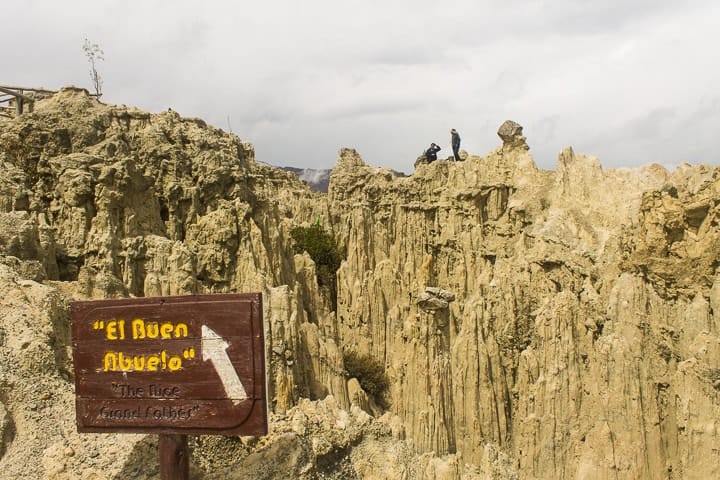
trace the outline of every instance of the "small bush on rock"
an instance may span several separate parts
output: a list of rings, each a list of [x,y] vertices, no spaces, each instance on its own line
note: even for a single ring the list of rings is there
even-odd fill
[[[347,351],[343,353],[344,366],[349,377],[357,379],[361,387],[368,395],[373,397],[378,403],[383,404],[382,399],[389,387],[389,381],[385,373],[384,365],[370,355],[360,355],[353,351]]]
[[[318,222],[308,227],[295,227],[289,232],[294,242],[293,248],[296,253],[307,252],[316,264],[316,268],[318,285],[325,288],[331,301],[334,310],[336,308],[337,302],[336,273],[344,257],[343,252],[334,236],[323,228]]]

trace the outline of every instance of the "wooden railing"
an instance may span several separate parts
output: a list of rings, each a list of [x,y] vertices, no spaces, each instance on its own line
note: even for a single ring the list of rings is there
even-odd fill
[[[11,117],[15,115],[21,115],[25,111],[32,112],[35,100],[57,93],[55,91],[37,88],[8,86],[0,85],[0,116]]]

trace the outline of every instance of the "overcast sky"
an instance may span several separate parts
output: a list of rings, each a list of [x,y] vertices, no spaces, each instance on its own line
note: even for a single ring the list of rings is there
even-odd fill
[[[443,148],[439,156],[451,155],[449,130],[456,127],[462,138],[462,149],[483,156],[502,143],[495,133],[504,119],[521,123],[536,162],[542,168],[555,169],[558,151],[571,144],[577,152],[598,156],[604,168],[660,163],[670,168],[682,162],[720,165],[720,3],[716,0],[469,0],[465,1],[325,0],[240,1],[120,0],[19,0],[2,4],[0,84],[54,88],[70,85],[92,88],[82,44],[84,36],[101,46],[105,59],[97,65],[103,80],[103,102],[131,105],[154,113],[171,108],[184,116],[199,117],[254,144],[257,160],[279,166],[332,168],[340,147],[355,147],[367,163],[411,173],[415,159],[433,140]]]

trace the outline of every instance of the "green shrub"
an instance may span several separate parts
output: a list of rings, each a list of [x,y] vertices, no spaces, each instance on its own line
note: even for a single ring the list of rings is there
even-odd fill
[[[375,398],[378,403],[383,404],[383,397],[389,387],[389,381],[385,373],[384,365],[370,355],[360,355],[353,351],[347,351],[343,353],[344,366],[350,378],[356,378],[365,392],[369,395]]]
[[[335,310],[337,305],[336,273],[344,257],[344,253],[331,233],[324,230],[318,222],[308,227],[295,227],[289,232],[294,242],[293,248],[296,253],[307,252],[316,264],[316,269],[318,285],[326,290]]]

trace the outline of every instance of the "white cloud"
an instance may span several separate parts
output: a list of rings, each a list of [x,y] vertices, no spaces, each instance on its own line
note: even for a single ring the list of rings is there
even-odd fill
[[[416,156],[433,140],[450,152],[448,129],[458,128],[466,150],[483,155],[501,143],[494,132],[506,118],[522,123],[536,161],[544,168],[554,168],[558,150],[572,144],[578,151],[598,156],[604,166],[633,166],[654,161],[720,163],[713,144],[720,120],[715,92],[720,78],[715,45],[720,44],[720,6],[711,0],[680,3],[664,0],[588,2],[583,0],[403,1],[364,0],[297,2],[293,0],[244,3],[210,0],[121,2],[108,0],[11,2],[3,7],[4,18],[25,18],[27,22],[6,23],[0,33],[0,42],[14,47],[5,51],[0,83],[55,88],[69,84],[91,86],[81,46],[84,35],[104,48],[106,60],[99,67],[105,81],[105,102],[135,105],[156,112],[170,107],[184,115],[201,117],[226,130],[229,120],[235,133],[256,145],[257,159],[271,164],[315,168],[333,167],[339,146],[356,147],[368,163],[410,172]]]

